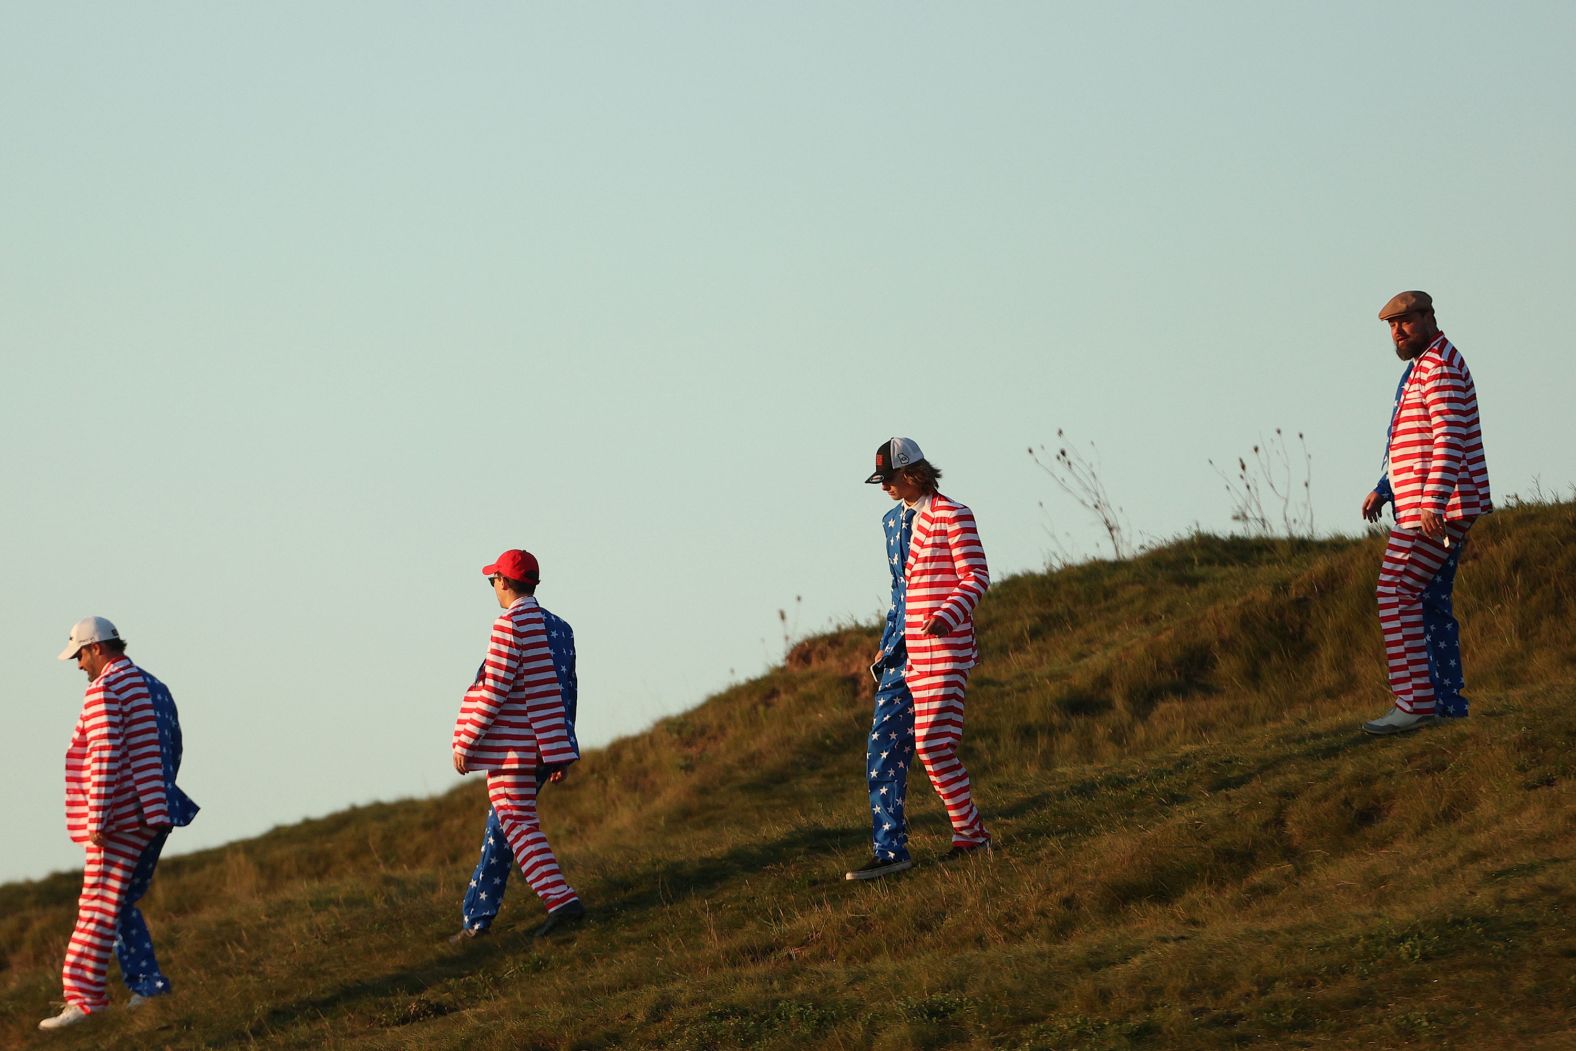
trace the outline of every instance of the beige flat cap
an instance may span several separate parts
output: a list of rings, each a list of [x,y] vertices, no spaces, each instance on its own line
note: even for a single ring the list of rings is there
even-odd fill
[[[1413,290],[1400,292],[1387,301],[1378,314],[1379,320],[1389,320],[1407,313],[1432,311],[1433,307],[1431,297],[1425,292]]]

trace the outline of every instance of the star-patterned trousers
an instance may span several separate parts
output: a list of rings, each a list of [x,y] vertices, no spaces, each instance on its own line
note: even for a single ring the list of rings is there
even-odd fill
[[[957,753],[964,727],[964,696],[969,672],[965,670],[909,676],[907,682],[914,699],[915,715],[916,751],[932,784],[946,809],[952,829],[953,846],[975,846],[989,841],[990,837],[972,800],[970,779]]]
[[[872,824],[873,857],[885,861],[908,860],[908,830],[905,813],[907,780],[914,749],[915,719],[913,698],[900,667],[884,668],[875,695],[871,735],[867,739],[866,769]]]
[[[577,899],[578,895],[565,881],[549,844],[540,827],[537,811],[538,772],[533,768],[512,768],[489,773],[487,779],[489,798],[507,843],[525,878],[546,907],[550,911]]]
[[[64,1000],[90,1013],[107,1006],[106,977],[109,957],[117,940],[117,927],[143,853],[157,834],[152,828],[142,828],[105,834],[103,846],[87,844],[81,893],[79,897],[76,923],[67,948],[62,974]]]
[[[125,984],[133,992],[148,998],[171,992],[171,985],[159,968],[150,934],[137,904],[147,891],[169,833],[169,829],[160,829],[144,849],[133,872],[117,922],[114,948]]]
[[[1467,715],[1467,701],[1461,694],[1464,684],[1459,645],[1459,623],[1454,619],[1451,593],[1460,553],[1472,520],[1447,522],[1448,546],[1421,533],[1392,529],[1385,551],[1376,590],[1379,618],[1384,639],[1390,687],[1402,712],[1422,715],[1437,714],[1460,717]]]
[[[462,905],[463,924],[467,929],[484,930],[489,928],[499,912],[514,861],[514,854],[505,837],[495,809],[489,808],[479,860],[470,880]],[[537,778],[538,793],[547,778],[548,772],[545,768],[538,771]]]

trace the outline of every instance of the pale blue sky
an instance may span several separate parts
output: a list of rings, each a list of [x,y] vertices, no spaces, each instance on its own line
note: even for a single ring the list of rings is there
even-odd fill
[[[583,743],[634,732],[779,658],[783,607],[801,634],[885,608],[879,491],[860,484],[877,441],[910,433],[946,471],[946,491],[974,507],[997,576],[1043,566],[1049,527],[1077,554],[1099,552],[1098,528],[1035,472],[1023,450],[1066,431],[1099,445],[1109,487],[1143,537],[1229,527],[1230,502],[1206,460],[1229,460],[1276,427],[1308,434],[1318,527],[1351,531],[1375,469],[1398,367],[1375,311],[1395,290],[1424,287],[1477,377],[1495,494],[1566,488],[1576,477],[1564,311],[1576,276],[1576,8],[1568,3],[1153,4],[8,4],[0,50],[0,477],[8,498],[0,651],[6,879],[80,865],[61,818],[61,763],[84,680],[53,657],[78,616],[108,615],[180,701],[189,746],[183,784],[206,810],[171,848],[203,847],[358,802],[434,793],[453,785],[448,730],[495,611],[478,567],[517,543],[540,554],[543,600],[580,635]]]

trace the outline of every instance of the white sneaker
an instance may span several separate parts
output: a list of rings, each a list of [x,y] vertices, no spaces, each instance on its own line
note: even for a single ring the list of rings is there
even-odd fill
[[[143,1006],[151,1002],[155,998],[138,993],[134,993],[129,1000],[127,1004],[127,1009],[135,1009]]]
[[[89,1018],[90,1014],[75,1004],[67,1004],[59,1014],[42,1020],[38,1023],[38,1028],[42,1030],[51,1030],[63,1028],[79,1023]]]
[[[1363,732],[1373,735],[1391,735],[1408,732],[1437,721],[1437,717],[1431,713],[1424,715],[1405,712],[1397,707],[1378,719],[1363,723],[1361,728]]]

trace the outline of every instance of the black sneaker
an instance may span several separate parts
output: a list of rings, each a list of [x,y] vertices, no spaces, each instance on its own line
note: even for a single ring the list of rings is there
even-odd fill
[[[873,857],[870,861],[860,868],[845,873],[845,880],[870,880],[902,872],[912,868],[913,864],[912,859],[890,860],[884,860]]]
[[[473,940],[485,937],[490,934],[490,928],[482,927],[464,927],[459,931],[448,937],[447,942],[452,945],[461,945]]]
[[[964,858],[981,857],[992,857],[993,849],[990,840],[988,840],[978,844],[968,845],[956,844],[941,859],[944,863]]]
[[[565,930],[581,921],[586,916],[586,909],[578,898],[550,912],[545,922],[532,933],[533,938],[544,937],[553,933]]]

